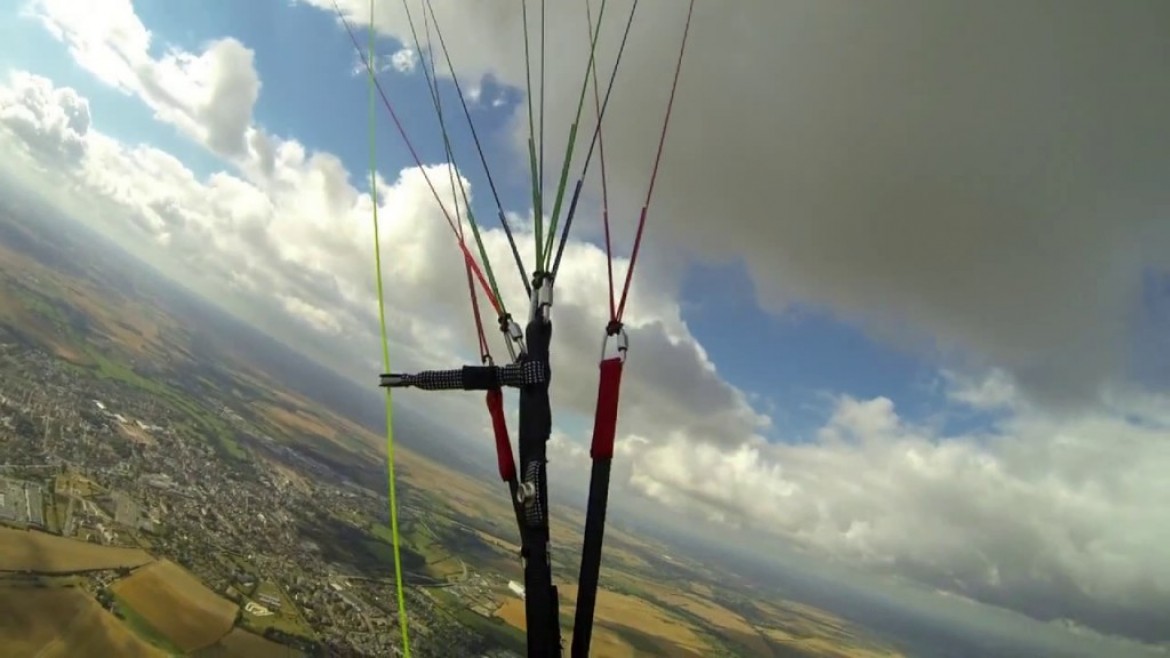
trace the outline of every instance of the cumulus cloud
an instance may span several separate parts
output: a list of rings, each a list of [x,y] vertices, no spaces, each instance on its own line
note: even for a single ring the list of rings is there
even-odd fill
[[[20,138],[20,143],[39,160],[48,166],[75,165],[85,153],[87,136],[90,126],[89,103],[70,88],[57,89],[46,79],[23,72],[18,72],[12,75],[8,86],[0,90],[0,123]]]
[[[1170,418],[1164,405],[1139,411],[1127,405],[1073,419],[1055,419],[1036,409],[1023,409],[986,434],[946,436],[901,418],[889,399],[858,400],[843,396],[814,444],[743,446],[731,451],[666,443],[630,442],[633,487],[666,503],[703,509],[709,518],[783,536],[815,554],[902,574],[982,601],[1020,610],[1042,619],[1069,618],[1145,640],[1167,641],[1163,615],[1170,607],[1170,574],[1160,549],[1170,538],[1170,508],[1161,504],[1170,494],[1163,472],[1170,467]],[[1142,422],[1126,421],[1137,412]]]
[[[147,146],[127,146],[95,132],[81,170],[87,188],[122,207],[114,216],[130,221],[144,236],[172,250],[190,270],[248,296],[274,317],[293,317],[306,339],[311,332],[349,340],[334,350],[334,366],[351,371],[368,370],[375,338],[375,290],[371,272],[370,196],[351,187],[343,164],[329,153],[310,153],[296,141],[280,139],[271,176],[260,179],[221,170],[202,180],[171,155]],[[383,248],[395,257],[384,262],[394,337],[404,368],[449,367],[470,358],[470,327],[465,279],[456,244],[421,170],[411,167],[394,180],[379,183]],[[724,444],[745,440],[768,421],[754,412],[742,392],[722,380],[681,319],[678,304],[665,291],[644,285],[634,293],[628,327],[638,366],[629,370],[623,428],[641,435],[667,434]],[[558,285],[554,399],[562,410],[590,418],[596,391],[596,367],[604,324],[605,254],[590,244],[570,243]],[[501,230],[483,231],[490,261],[507,264],[511,251]],[[448,178],[445,165],[426,168],[425,172],[444,192],[443,201],[454,214],[455,197],[442,183]],[[504,301],[525,299],[519,280],[501,277]],[[524,254],[533,251],[533,234],[518,228],[517,237]],[[505,352],[495,332],[490,337],[498,355]],[[661,382],[676,382],[675,389],[662,390]]]
[[[171,48],[160,58],[151,57],[152,35],[135,13],[130,0],[104,0],[81,4],[64,0],[34,0],[29,10],[53,35],[66,44],[77,63],[104,82],[142,99],[158,116],[221,155],[239,157],[247,152],[247,135],[253,106],[259,94],[260,80],[253,67],[253,52],[231,37],[212,41],[198,54]]]
[[[391,55],[390,59],[391,63],[395,70],[401,73],[411,73],[416,69],[418,62],[418,58],[417,54],[413,49],[407,48],[402,48]]]
[[[1163,118],[1170,113],[1170,80],[1165,73],[1170,7],[1161,2],[1063,3],[1056,14],[1037,4],[1002,7],[985,4],[902,1],[865,8],[829,3],[758,2],[732,11],[720,4],[698,4],[654,213],[660,245],[670,236],[710,258],[745,257],[762,303],[777,310],[798,299],[823,304],[889,338],[1010,372],[1031,397],[1070,405],[1097,398],[1102,384],[1126,377],[1132,314],[1145,267],[1170,267],[1170,135]],[[607,157],[615,203],[636,210],[645,186],[685,14],[685,2],[642,1],[607,116]],[[511,4],[433,2],[460,74],[470,80],[488,74],[523,89],[525,77],[519,9]],[[583,4],[555,3],[549,5],[548,39],[558,47],[548,56],[547,125],[559,144],[571,122],[588,52]],[[629,1],[608,2],[598,58],[603,73],[611,67]],[[409,33],[400,3],[382,3],[375,23],[381,31],[404,40]],[[367,7],[357,0],[341,1],[350,20],[365,24]],[[522,148],[526,121],[517,121],[517,147]],[[331,0],[306,0],[331,11]]]
[[[403,74],[413,73],[416,69],[419,59],[415,51],[408,48],[402,48],[392,53],[381,55],[375,54],[373,60],[375,73],[382,73],[392,69]],[[355,52],[351,73],[355,77],[369,75],[366,65],[367,53],[359,54]]]
[[[762,301],[779,307],[795,297],[822,302],[885,331],[908,328],[981,357],[985,369],[947,373],[948,394],[954,403],[1005,415],[985,434],[946,436],[901,417],[891,400],[841,398],[814,442],[770,446],[756,435],[770,422],[719,374],[682,319],[675,277],[650,269],[635,289],[629,325],[634,350],[624,389],[615,497],[635,494],[724,523],[760,529],[824,555],[858,561],[1040,616],[1066,616],[1141,637],[1161,637],[1153,612],[1170,608],[1170,574],[1153,553],[1169,526],[1159,473],[1170,467],[1164,400],[1127,393],[1092,411],[1055,418],[1030,399],[1080,399],[1118,376],[1126,307],[1139,268],[1165,261],[1160,182],[1166,86],[1138,66],[1164,43],[1156,20],[1111,5],[1084,24],[1072,9],[1049,21],[1041,56],[1025,57],[1038,32],[1031,10],[919,7],[912,22],[902,12],[776,5],[740,12],[700,5],[658,201],[656,235],[707,247],[703,255],[745,254]],[[38,158],[61,151],[34,147],[36,135],[76,135],[76,181],[167,254],[248,301],[257,316],[306,344],[326,345],[333,365],[360,372],[376,369],[369,193],[353,187],[341,160],[255,128],[250,111],[260,87],[248,48],[229,39],[234,81],[255,80],[222,111],[198,110],[222,88],[211,51],[149,57],[150,34],[130,11],[100,30],[71,19],[68,3],[36,2],[42,20],[96,76],[142,98],[158,115],[235,166],[202,178],[157,148],[127,145],[95,131],[51,131],[76,93],[38,79],[39,94],[23,94],[13,77],[2,95],[13,116],[39,117],[34,131],[3,123]],[[449,230],[418,168],[378,180],[387,263],[395,346],[403,368],[446,366],[470,357],[465,281]],[[615,204],[639,204],[683,16],[675,3],[645,1],[615,98],[606,144]],[[591,416],[605,297],[604,254],[591,244],[572,242],[558,284],[554,399],[559,408]],[[510,5],[434,3],[458,66],[472,79],[523,80],[518,18]],[[567,126],[584,63],[581,7],[550,3],[549,30],[558,47],[549,75],[549,126]],[[481,402],[419,395],[411,403],[442,405],[444,417],[486,429]],[[561,430],[549,449],[566,466],[584,464],[581,437]],[[381,27],[405,40],[408,30],[394,3],[381,3]],[[493,263],[511,262],[504,235],[487,229],[484,242]],[[523,300],[519,283],[506,277],[504,299]],[[518,222],[522,253],[532,252],[532,234]],[[150,85],[140,73],[176,62]],[[436,182],[447,181],[445,166],[425,169]],[[612,57],[615,27],[600,45]],[[53,100],[38,113],[33,97]],[[1112,36],[1129,27],[1123,48]],[[1058,87],[1069,105],[1048,98]]]
[[[994,369],[980,376],[943,370],[943,375],[948,384],[947,397],[953,401],[979,411],[996,411],[1011,407],[1018,397],[1018,389],[1010,375],[1001,370]]]

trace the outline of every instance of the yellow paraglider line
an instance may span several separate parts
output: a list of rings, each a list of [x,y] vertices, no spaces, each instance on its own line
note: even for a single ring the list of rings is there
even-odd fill
[[[375,138],[376,106],[374,0],[370,0],[368,57],[367,64],[369,87],[369,118],[368,135],[369,143],[370,193],[372,205],[375,262],[383,372],[390,372],[389,344],[384,297],[378,210],[376,142]],[[402,638],[403,654],[406,658],[411,657],[400,547],[401,542],[398,523],[396,491],[392,388],[385,388],[386,444],[389,502],[398,614]]]

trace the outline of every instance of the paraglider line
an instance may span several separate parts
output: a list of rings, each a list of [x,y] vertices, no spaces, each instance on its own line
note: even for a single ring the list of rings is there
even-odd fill
[[[591,143],[582,167],[573,199],[570,204],[562,232],[551,272],[554,279],[558,270],[572,224],[575,217],[580,192],[591,161],[595,146],[600,142],[602,120],[606,111],[623,55],[638,4],[638,0],[634,0],[631,9],[610,77],[604,99],[598,112],[598,118]],[[596,67],[594,63],[593,69],[595,93],[596,93]],[[604,172],[603,168],[603,187],[604,185]],[[602,215],[607,220],[608,215]]]
[[[519,529],[522,533],[522,511],[517,496],[519,488],[512,448],[504,411],[502,390],[497,389],[488,390],[485,395],[485,402],[492,425],[499,475],[508,486],[510,498]],[[486,365],[494,364],[484,329],[477,296],[470,268],[467,267],[467,278],[482,363]],[[448,155],[454,168],[455,162],[443,116],[434,55],[430,59],[430,73],[428,81]],[[442,43],[442,38],[437,18],[434,14],[430,0],[425,0],[423,15],[427,51],[433,53],[430,26],[433,21]],[[465,186],[460,178],[459,186],[474,231],[476,226]],[[403,0],[417,49],[421,53],[409,9]],[[452,66],[451,75],[466,113],[466,105]],[[521,280],[527,284],[517,250],[513,241],[512,250],[520,268]],[[468,112],[467,119],[474,138],[476,130]],[[476,240],[481,245],[481,257],[488,262],[477,231]],[[450,179],[454,193],[455,177],[452,169]],[[450,66],[449,54],[443,44],[443,50]],[[425,74],[427,60],[423,60]],[[460,223],[460,237],[462,237],[462,223]]]
[[[616,316],[616,320],[620,322],[623,316],[642,239],[647,215],[660,165],[673,107],[693,13],[695,0],[690,0],[685,26],[677,60],[669,98],[646,197],[640,216],[630,260]]]
[[[508,421],[504,418],[503,392],[497,389],[487,391],[484,401],[487,406],[496,448],[496,463],[501,480],[508,483],[508,492],[516,518],[517,526],[521,527],[522,511],[516,498],[519,482],[516,478],[516,463],[512,456],[511,439],[508,435]],[[432,54],[427,84],[431,91],[435,112],[439,117],[439,124],[453,169],[449,171],[453,194],[455,190],[455,161],[442,112],[442,98],[439,91],[439,76]],[[493,363],[487,336],[483,330],[483,319],[480,313],[480,300],[475,291],[475,284],[472,280],[472,269],[467,267],[467,286],[472,299],[472,313],[475,319],[475,333],[480,342],[480,360],[484,365]],[[422,15],[422,25],[427,38],[427,52],[434,53],[431,38],[431,22],[435,22],[435,32],[439,31],[439,21],[433,10],[428,14],[427,10],[432,4],[427,0]],[[459,187],[473,232],[475,228],[475,219],[470,202],[467,197],[467,189],[460,178]],[[421,59],[422,50],[406,0],[402,0],[414,40],[414,47]],[[483,252],[481,240],[481,257],[487,262],[488,255]],[[427,74],[427,61],[423,59],[422,70]],[[468,123],[472,128],[474,136],[475,126],[468,115]],[[525,270],[521,266],[521,281],[528,282],[523,275]],[[462,220],[459,225],[461,238],[463,226]],[[514,246],[512,254],[519,256]],[[455,77],[454,67],[450,73]],[[496,297],[501,297],[497,289]],[[480,241],[478,233],[475,240]],[[462,103],[462,91],[459,99]]]
[[[538,164],[535,147],[536,131],[533,110],[531,60],[528,23],[527,0],[522,0],[522,23],[523,27],[526,76],[526,92],[529,126],[529,136],[528,143],[529,159],[532,181],[532,191],[534,220],[535,266],[539,269],[542,263],[543,208],[541,179],[542,175]]]
[[[452,218],[425,169],[417,152],[410,141],[401,122],[380,83],[374,75],[374,69],[372,61],[363,57],[367,69],[370,73],[372,81],[379,94],[383,105],[390,115],[399,133],[437,202],[444,214],[446,220],[453,233],[458,237],[458,231]],[[467,247],[465,241],[459,239],[459,246],[465,258],[469,261],[473,271],[491,304],[498,314],[502,315],[499,303],[479,267]],[[361,47],[349,23],[345,18],[335,0],[332,1],[342,23],[359,54],[362,54]]]
[[[566,188],[568,173],[577,136],[578,127],[586,93],[590,79],[589,74],[594,66],[597,41],[600,34],[604,12],[606,5],[606,0],[602,0],[598,16],[598,22],[595,30],[592,35],[589,58],[580,92],[576,115],[571,126],[563,164],[552,212],[546,251],[550,261],[541,263],[542,268],[546,271],[551,261],[553,241]]]
[[[499,303],[501,315],[506,314],[506,308],[500,295],[498,285],[489,259],[461,176],[457,176],[458,167],[443,114],[437,76],[434,72],[434,61],[432,56],[430,68],[423,53],[411,12],[407,0],[401,0],[407,17],[415,48],[419,55],[427,85],[438,120],[448,164],[448,175],[452,196],[461,195],[485,272],[493,292]],[[462,216],[457,197],[455,201],[456,222],[458,227],[457,236],[460,241],[464,240]],[[489,357],[484,350],[486,339],[479,324],[480,358]],[[473,283],[471,283],[472,304],[477,304]],[[470,265],[465,258],[469,282],[471,278]],[[429,22],[427,22],[428,42],[429,47]],[[424,19],[428,18],[424,10]]]
[[[398,612],[404,654],[407,658],[411,655],[402,569],[396,495],[392,392],[386,388],[385,401],[387,469],[388,473],[388,490]],[[372,210],[376,279],[383,367],[385,371],[390,371],[389,343],[387,330],[381,257],[378,209],[376,141],[374,137],[376,124],[376,104],[374,94],[374,69],[369,65],[369,142],[370,190]],[[374,16],[374,0],[370,0],[370,29],[368,49],[369,61],[373,61],[375,51]]]
[[[478,154],[486,175],[498,212],[498,217],[507,239],[527,295],[531,297],[531,289],[523,262],[514,236],[507,218],[480,140],[469,110],[467,103],[453,65],[452,60],[432,5],[431,0],[426,0],[427,8],[442,50],[463,111],[469,127]]]
[[[694,0],[690,1],[688,12],[654,165],[650,178],[646,200],[643,206],[623,291],[616,313],[612,311],[613,286],[610,282],[611,319],[606,328],[600,371],[591,450],[592,463],[578,589],[571,654],[572,658],[587,658],[591,640],[608,501],[608,492],[616,432],[621,379],[628,350],[628,338],[621,322],[638,253],[643,235],[646,217],[666,137],[694,7]],[[609,242],[608,212],[605,212],[607,255],[612,272],[612,255]],[[604,347],[616,342],[616,356],[608,356]]]
[[[547,7],[546,0],[541,0],[540,77],[539,163],[538,164],[539,186],[541,197],[543,203],[545,179],[545,123],[546,105],[545,101],[546,79],[546,11]],[[550,236],[553,229],[550,228]]]
[[[608,191],[602,128],[603,111],[601,106],[596,64],[591,70],[594,101],[597,122],[595,133],[598,148],[602,195],[602,211],[607,260],[607,273],[609,289],[609,305],[611,320],[615,317],[615,300],[613,278],[611,239],[608,217]],[[565,227],[558,253],[558,261],[572,221],[571,213],[566,219]],[[591,0],[586,0],[587,28],[592,32]],[[618,55],[619,58],[628,36],[632,19],[627,26]],[[607,101],[616,75],[611,75],[610,85],[606,94]],[[585,167],[587,167],[593,144],[587,154]],[[634,0],[630,19],[638,1]]]

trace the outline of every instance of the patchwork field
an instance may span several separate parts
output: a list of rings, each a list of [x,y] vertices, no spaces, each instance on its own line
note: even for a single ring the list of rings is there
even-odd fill
[[[315,415],[296,409],[290,409],[267,403],[258,403],[254,406],[258,411],[273,423],[285,430],[331,441],[337,441],[339,431]]]
[[[272,642],[261,636],[236,628],[214,645],[195,653],[196,658],[299,658],[304,655],[299,651],[287,646]]]
[[[237,608],[233,602],[219,596],[182,568],[167,560],[160,560],[141,569],[117,583],[111,588],[116,596],[161,635],[183,651],[192,651],[213,645],[227,634],[233,626]]]
[[[147,431],[133,423],[118,423],[116,429],[121,436],[131,442],[146,446],[151,446],[156,444],[155,438]]]
[[[599,656],[611,657],[663,655],[698,658],[709,653],[712,647],[686,622],[676,617],[668,611],[644,599],[600,589],[595,610],[595,627],[591,643],[591,654]],[[524,602],[518,598],[507,598],[494,615],[520,630],[525,628]],[[559,584],[562,617],[572,618],[577,592],[576,585]],[[566,645],[571,641],[570,629],[565,630]]]
[[[357,476],[382,473],[384,437],[285,388],[285,380],[266,373],[248,358],[232,358],[233,348],[192,342],[192,323],[176,321],[154,306],[153,292],[138,293],[132,279],[109,285],[87,266],[77,282],[0,246],[0,264],[16,263],[0,276],[0,317],[12,318],[13,332],[22,342],[42,345],[75,366],[80,374],[151,398],[169,411],[177,435],[210,440],[229,457],[252,460],[261,471],[267,467],[305,494],[320,476],[315,469],[303,471],[238,433],[268,437],[334,469]],[[89,578],[5,573],[23,586],[0,583],[0,656],[128,656],[191,655],[201,658],[260,658],[302,655],[257,634],[268,627],[311,639],[318,637],[285,591],[262,578],[258,589],[285,599],[277,614],[243,613],[240,628],[232,627],[239,609],[178,565],[135,549],[103,546],[35,532],[0,528],[0,571],[56,574],[123,567],[136,570],[112,585],[114,616],[80,589]],[[871,650],[859,631],[831,615],[780,600],[761,589],[739,588],[711,566],[690,562],[634,531],[612,524],[607,528],[602,590],[597,609],[591,655],[618,658],[650,656],[717,656],[724,645],[767,658],[796,655],[875,658],[892,654]],[[515,523],[505,486],[496,480],[481,481],[430,457],[403,450],[397,453],[406,574],[421,581],[448,580],[446,586],[421,589],[463,625],[503,643],[516,642],[524,627],[523,603],[506,588],[507,579],[521,579]],[[323,552],[381,580],[391,564],[387,519],[368,510],[349,509],[305,523]],[[582,511],[555,505],[551,513],[556,579],[575,579],[583,522]],[[109,493],[82,476],[58,475],[46,516],[58,527],[75,498]],[[123,439],[149,446],[156,438],[132,421],[116,426]],[[561,587],[562,620],[568,644],[576,587]],[[226,565],[230,571],[247,570],[247,565]],[[61,266],[77,267],[70,257]]]
[[[141,358],[173,358],[174,354],[162,336],[178,326],[173,320],[147,306],[133,301],[115,288],[102,287],[100,282],[83,277],[71,277],[49,268],[34,258],[4,244],[0,244],[0,257],[9,272],[18,272],[26,275],[20,278],[10,277],[0,287],[0,311],[10,324],[25,330],[56,355],[72,363],[84,366],[93,365],[92,359],[71,340],[72,318],[65,309],[72,309],[85,314],[90,334],[118,345],[128,353]]]
[[[637,658],[648,654],[640,652],[629,642],[613,631],[602,626],[596,626],[591,639],[591,655],[601,658]],[[500,609],[495,612],[496,616],[517,629],[525,629],[524,604],[522,600],[514,598],[508,598]],[[565,635],[566,646],[571,640],[571,632]]]
[[[35,656],[39,658],[71,658],[79,656],[114,656],[130,658],[154,658],[166,655],[136,637],[115,617],[82,591],[71,588],[48,588],[0,587],[0,645],[5,656]]]
[[[100,545],[34,531],[19,530],[11,528],[0,528],[0,571],[34,571],[44,573],[63,573],[92,570],[114,569],[124,567],[137,567],[151,562],[153,558],[143,550]]]

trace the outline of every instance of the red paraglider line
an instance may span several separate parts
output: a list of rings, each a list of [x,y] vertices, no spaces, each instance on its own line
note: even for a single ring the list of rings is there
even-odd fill
[[[620,322],[623,316],[642,239],[647,215],[651,200],[667,135],[680,73],[687,42],[695,1],[691,0],[689,6],[681,44],[679,51],[668,103],[645,202],[642,208],[629,264],[617,312],[614,319]]]

